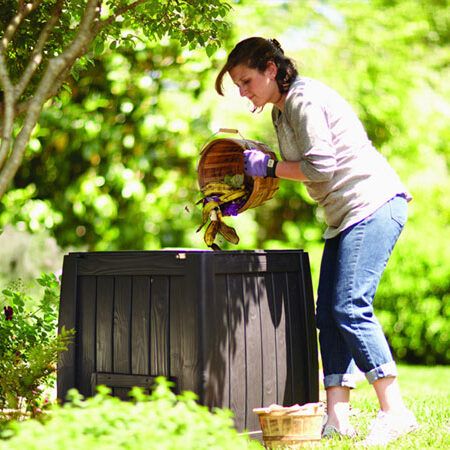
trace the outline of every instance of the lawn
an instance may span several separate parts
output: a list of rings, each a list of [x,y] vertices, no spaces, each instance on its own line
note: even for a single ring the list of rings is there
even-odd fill
[[[405,402],[410,409],[415,413],[420,425],[419,430],[401,438],[385,448],[398,450],[405,449],[450,449],[450,389],[449,385],[450,373],[450,366],[425,367],[421,366],[408,366],[400,365],[399,370],[399,379]],[[362,381],[352,393],[352,409],[356,412],[352,417],[352,423],[358,429],[360,437],[356,439],[361,440],[366,436],[368,428],[377,411],[377,400],[372,388],[366,381]],[[354,449],[356,440],[335,438],[331,440],[322,440],[317,447],[335,449]]]

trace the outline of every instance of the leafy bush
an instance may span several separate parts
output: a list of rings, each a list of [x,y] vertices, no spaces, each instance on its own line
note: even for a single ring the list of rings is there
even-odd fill
[[[446,239],[445,230],[448,226],[449,212],[445,208],[448,197],[445,188],[437,186],[430,188],[423,188],[414,192],[414,200],[410,206],[410,218],[389,262],[376,296],[375,305],[378,315],[396,358],[409,363],[446,364],[450,363],[450,330],[448,324],[448,318],[450,314],[450,265],[447,258],[450,253],[450,242]],[[427,206],[433,203],[433,209]]]
[[[0,449],[19,450],[25,449],[30,450],[88,449],[107,450],[121,449],[144,450],[210,450],[219,449],[228,450],[261,449],[260,443],[250,442],[234,429],[230,411],[217,409],[212,412],[197,403],[195,394],[187,392],[177,396],[171,392],[169,383],[163,378],[158,378],[155,388],[151,394],[146,396],[140,388],[134,388],[131,392],[134,402],[126,402],[110,396],[108,388],[100,385],[97,396],[83,400],[76,390],[69,391],[69,401],[63,406],[55,405],[42,422],[35,419],[10,424],[0,440]]]
[[[43,388],[51,386],[54,381],[54,377],[58,355],[67,348],[74,331],[63,330],[61,334],[57,335],[57,322],[59,298],[59,284],[55,275],[42,275],[37,281],[44,289],[41,299],[36,302],[24,292],[19,281],[11,283],[1,292],[0,303],[3,313],[0,317],[0,414],[7,410],[19,415],[28,412],[34,415],[40,412],[45,399],[43,393]]]

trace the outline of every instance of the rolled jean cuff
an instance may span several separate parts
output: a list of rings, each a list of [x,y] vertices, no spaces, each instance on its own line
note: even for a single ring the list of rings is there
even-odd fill
[[[325,389],[331,387],[347,387],[352,389],[356,387],[356,378],[355,374],[331,374],[324,377],[324,385]]]
[[[398,374],[396,364],[393,360],[391,362],[383,364],[382,365],[371,370],[365,373],[366,378],[371,385],[376,381],[381,378],[390,377],[396,377]]]

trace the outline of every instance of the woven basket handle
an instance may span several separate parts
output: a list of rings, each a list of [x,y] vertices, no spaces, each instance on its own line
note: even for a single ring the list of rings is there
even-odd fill
[[[239,134],[240,136],[240,132],[236,129],[228,128],[220,128],[217,133],[222,133]]]
[[[239,131],[238,129],[228,128],[219,128],[219,130],[214,134],[225,133],[234,134],[238,134],[245,142],[247,141],[244,137]]]
[[[220,128],[210,136],[207,139],[201,148],[200,155],[203,151],[207,142],[208,142],[215,136],[220,133],[237,134],[239,135],[246,144],[247,146],[247,141],[239,131],[239,130],[231,128]]]

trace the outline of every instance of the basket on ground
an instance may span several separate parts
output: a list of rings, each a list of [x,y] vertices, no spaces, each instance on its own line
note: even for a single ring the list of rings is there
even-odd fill
[[[267,408],[256,408],[252,410],[258,415],[263,436],[264,444],[267,449],[298,449],[312,446],[321,439],[321,432],[324,413],[324,407],[323,403],[309,403],[302,406],[296,405],[289,407],[284,407],[277,405],[272,405]]]
[[[201,190],[209,183],[218,181],[223,182],[225,176],[232,175],[244,174],[244,158],[243,154],[244,150],[251,148],[257,149],[266,153],[270,154],[271,158],[276,159],[275,154],[264,144],[256,141],[239,139],[226,138],[216,139],[207,144],[202,151],[198,167],[198,181]],[[249,194],[245,203],[238,211],[240,213],[250,208],[256,207],[273,197],[278,188],[279,180],[275,178],[267,177],[250,177],[245,175],[244,180],[245,187]]]

